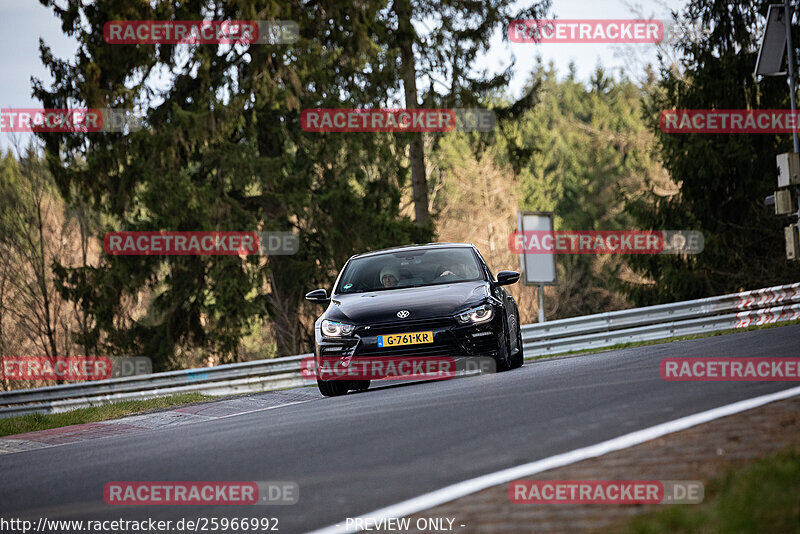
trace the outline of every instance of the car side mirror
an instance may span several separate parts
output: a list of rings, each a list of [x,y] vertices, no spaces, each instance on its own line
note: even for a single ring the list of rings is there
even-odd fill
[[[322,304],[326,304],[330,302],[330,298],[329,298],[325,289],[317,289],[310,292],[305,295],[305,299],[309,301]]]
[[[501,271],[497,273],[496,280],[497,285],[507,285],[515,283],[520,279],[520,273],[515,271]]]

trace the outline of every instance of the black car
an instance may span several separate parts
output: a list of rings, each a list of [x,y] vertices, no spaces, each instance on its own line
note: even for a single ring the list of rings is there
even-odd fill
[[[315,362],[318,367],[323,359],[383,358],[388,357],[452,357],[491,356],[499,372],[519,367],[524,363],[517,305],[513,296],[502,286],[518,282],[519,272],[501,271],[494,277],[476,247],[470,244],[447,243],[405,246],[351,256],[340,272],[330,297],[324,288],[311,291],[305,297],[310,301],[329,305],[315,324]],[[364,390],[370,385],[368,380],[323,380],[316,376],[321,394],[330,396],[346,394],[350,390]]]

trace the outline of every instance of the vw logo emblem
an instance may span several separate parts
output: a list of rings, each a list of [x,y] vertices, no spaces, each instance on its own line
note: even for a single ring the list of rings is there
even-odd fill
[[[396,315],[400,318],[402,319],[407,318],[410,314],[411,313],[407,310],[399,310]]]

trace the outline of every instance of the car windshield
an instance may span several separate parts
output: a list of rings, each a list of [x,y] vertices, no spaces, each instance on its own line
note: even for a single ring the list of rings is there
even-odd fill
[[[358,258],[351,260],[342,276],[337,289],[336,293],[357,293],[399,288],[424,286],[482,279],[481,271],[473,251],[469,248],[439,248],[418,250],[399,251]]]

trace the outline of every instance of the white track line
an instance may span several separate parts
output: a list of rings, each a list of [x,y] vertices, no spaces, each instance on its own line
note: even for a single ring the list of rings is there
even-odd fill
[[[463,481],[363,515],[356,519],[364,520],[369,517],[370,523],[386,518],[404,517],[494,486],[594,457],[600,456],[646,442],[662,436],[730,415],[752,409],[772,402],[789,398],[800,394],[800,386],[785,390],[733,403],[657,425],[589,446]],[[355,532],[362,530],[347,526],[343,520],[340,524],[329,526],[313,532],[312,534],[333,534]],[[352,520],[351,525],[358,523]]]
[[[307,399],[309,400],[297,401],[291,402],[263,408],[259,408],[247,411],[234,413],[221,416],[206,416],[214,419],[208,419],[210,420],[216,420],[253,413],[266,411],[278,408],[294,405],[305,403],[316,399]]]

